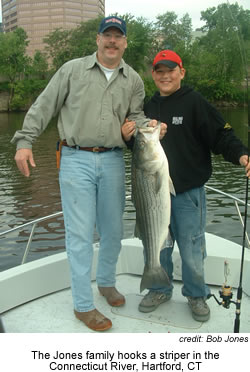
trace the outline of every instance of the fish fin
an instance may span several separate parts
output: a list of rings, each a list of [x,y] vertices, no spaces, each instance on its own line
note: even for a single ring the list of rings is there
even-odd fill
[[[165,248],[172,248],[173,246],[173,241],[170,231],[170,229],[168,229],[168,234],[166,239],[164,243],[164,245],[162,249]]]
[[[163,268],[164,267],[160,266],[156,268],[150,269],[146,266],[145,266],[143,274],[140,285],[140,291],[141,293],[144,289],[151,288],[156,285],[159,286],[169,286],[171,283],[167,273]]]
[[[141,239],[141,236],[138,224],[136,222],[134,232],[134,236],[140,239]]]
[[[154,176],[155,178],[155,190],[157,194],[161,188],[162,184],[162,173],[160,172],[156,172]]]
[[[165,249],[166,248],[173,248],[174,243],[171,235],[170,228],[168,228],[168,232],[167,236],[162,245],[161,250]]]
[[[175,196],[176,196],[175,188],[174,187],[171,177],[169,177],[169,189],[171,194]]]

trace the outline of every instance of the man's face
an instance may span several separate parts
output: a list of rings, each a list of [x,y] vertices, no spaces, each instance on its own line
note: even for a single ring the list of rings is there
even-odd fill
[[[185,74],[185,69],[178,66],[174,68],[170,68],[163,64],[159,64],[156,68],[157,69],[152,71],[152,76],[154,81],[162,96],[168,96],[172,94],[176,91],[181,87],[181,80],[184,78]]]
[[[101,34],[97,34],[97,47],[98,45],[97,58],[101,64],[108,68],[114,68],[118,66],[122,57],[127,46],[127,39],[119,29],[115,27],[110,27]]]

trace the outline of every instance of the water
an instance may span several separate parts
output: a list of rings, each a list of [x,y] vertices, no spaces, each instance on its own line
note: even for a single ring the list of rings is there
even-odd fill
[[[37,167],[33,170],[30,178],[26,178],[19,173],[14,162],[15,148],[10,141],[16,130],[21,128],[25,113],[16,113],[6,114],[0,112],[0,232],[2,232],[35,219],[60,211],[61,205],[58,181],[58,172],[56,168],[55,148],[58,138],[56,124],[54,120],[39,138],[33,148],[34,157]],[[233,201],[208,190],[207,195],[208,204],[207,225],[207,231],[229,239],[242,245],[242,227],[239,221]],[[62,216],[41,223],[37,226],[28,257],[28,261],[64,250],[64,226]],[[219,156],[215,156],[213,160],[214,171],[208,185],[233,195],[243,200],[245,196],[245,179],[243,169],[226,162]],[[23,231],[16,231],[0,239],[0,271],[20,264],[31,229],[30,225]],[[237,135],[247,145],[247,109],[228,109],[222,113],[234,128]],[[135,218],[135,212],[132,203],[128,199],[124,216],[124,238],[133,237]],[[126,181],[127,195],[130,196],[130,151],[125,151],[126,167]],[[95,240],[99,239],[95,235]]]

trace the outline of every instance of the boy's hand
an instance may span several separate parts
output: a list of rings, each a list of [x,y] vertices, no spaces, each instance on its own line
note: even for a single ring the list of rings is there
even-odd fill
[[[164,137],[167,131],[167,124],[162,122],[161,121],[161,125],[160,136],[160,140]],[[148,125],[148,126],[155,127],[158,125],[158,121],[153,119],[153,120],[150,121]]]
[[[136,128],[136,124],[135,121],[129,121],[127,118],[125,122],[122,126],[121,129],[121,130],[123,138],[127,143],[131,138],[135,132]]]
[[[248,155],[244,155],[240,157],[239,161],[241,165],[245,167],[245,172],[247,177],[250,178],[250,163]]]
[[[159,136],[160,140],[164,137],[167,132],[167,124],[163,123],[161,123],[161,125],[160,138]]]

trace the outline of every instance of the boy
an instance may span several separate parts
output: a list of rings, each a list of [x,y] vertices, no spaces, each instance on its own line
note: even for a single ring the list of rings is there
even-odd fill
[[[185,70],[180,56],[171,50],[163,50],[156,55],[153,62],[152,76],[156,86],[159,90],[144,107],[145,116],[167,123],[167,134],[161,141],[164,150],[168,158],[170,174],[177,196],[171,196],[171,217],[170,228],[173,240],[177,242],[182,260],[182,277],[183,283],[182,294],[187,297],[193,318],[198,321],[207,321],[210,316],[210,309],[205,301],[210,291],[204,280],[204,260],[206,256],[205,237],[206,213],[206,201],[204,185],[209,179],[212,173],[211,152],[215,154],[222,154],[227,161],[245,166],[247,176],[250,177],[250,164],[248,160],[248,150],[234,134],[232,128],[222,117],[219,112],[198,93],[186,86],[181,87],[181,83],[185,76]],[[150,288],[148,292],[139,305],[139,311],[144,312],[152,312],[161,304],[171,299],[173,286],[165,287]],[[161,250],[161,264],[168,273],[170,279],[173,279],[173,268],[172,255],[173,247]],[[135,130],[135,122],[126,122],[122,128],[123,138],[129,142]]]

